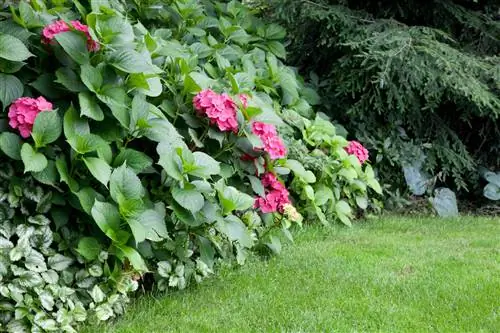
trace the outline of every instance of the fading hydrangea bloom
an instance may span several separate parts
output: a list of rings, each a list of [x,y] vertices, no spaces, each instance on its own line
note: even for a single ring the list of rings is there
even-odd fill
[[[40,112],[52,110],[52,103],[48,102],[45,98],[41,96],[35,99],[28,97],[21,97],[14,101],[9,108],[8,116],[9,118],[9,125],[13,128],[19,130],[20,134],[23,138],[28,138],[31,134],[36,117]]]
[[[53,21],[50,25],[45,26],[42,32],[42,42],[46,44],[50,44],[56,35],[60,33],[70,31],[71,29],[69,25],[63,20]],[[71,25],[74,29],[82,32],[86,35],[87,39],[87,49],[92,52],[96,52],[101,48],[98,42],[92,39],[89,32],[88,26],[81,23],[81,22],[75,20],[71,21]]]
[[[346,150],[348,154],[356,156],[361,164],[363,164],[369,157],[369,153],[367,149],[360,143],[357,141],[350,141],[348,145],[345,149]]]

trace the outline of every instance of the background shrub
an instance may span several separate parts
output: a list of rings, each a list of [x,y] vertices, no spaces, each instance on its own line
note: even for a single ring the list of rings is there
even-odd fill
[[[498,119],[500,107],[499,90],[499,61],[498,57],[500,29],[498,18],[499,4],[494,1],[429,1],[424,3],[416,1],[341,1],[325,0],[303,1],[287,0],[262,3],[268,16],[286,26],[291,42],[290,62],[297,65],[304,73],[312,73],[310,78],[324,99],[321,106],[325,112],[341,123],[368,147],[384,182],[404,188],[403,168],[406,173],[416,169],[441,183],[459,190],[478,190],[478,166],[494,169],[500,165],[500,135]]]
[[[311,105],[320,103],[317,94],[297,77],[293,69],[285,66],[284,29],[274,24],[265,25],[239,2],[180,0],[167,4],[162,1],[22,1],[2,12],[0,24],[0,104],[0,148],[3,164],[1,205],[2,211],[0,279],[1,328],[11,332],[54,330],[74,331],[78,323],[91,316],[103,321],[122,312],[128,295],[140,285],[144,288],[182,288],[211,274],[220,260],[243,264],[250,250],[280,252],[280,234],[292,238],[287,228],[302,221],[301,212],[311,220],[350,222],[358,208],[368,208],[368,186],[380,192],[370,166],[344,150],[348,143],[327,120],[316,116]],[[312,151],[316,156],[313,164],[324,164],[328,168],[303,167]],[[39,244],[30,234],[48,238]],[[289,150],[295,159],[285,158]]]

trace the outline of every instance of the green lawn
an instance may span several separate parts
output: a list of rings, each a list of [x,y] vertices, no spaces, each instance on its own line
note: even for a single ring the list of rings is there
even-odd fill
[[[131,307],[124,317],[106,326],[89,327],[83,332],[146,332],[150,333],[177,332],[500,332],[500,219],[466,218],[449,220],[431,219],[385,218],[356,225],[352,228],[335,227],[329,230],[319,227],[308,227],[296,232],[295,244],[285,247],[281,256],[265,261],[255,259],[242,268],[222,271],[219,275],[194,288],[162,297],[144,297]]]

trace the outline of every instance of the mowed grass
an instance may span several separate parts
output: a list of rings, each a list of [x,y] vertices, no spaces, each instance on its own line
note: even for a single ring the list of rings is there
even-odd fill
[[[408,218],[390,217],[358,224],[351,228],[335,227],[330,229],[310,226],[295,232],[295,244],[284,247],[282,255],[268,260],[254,259],[242,268],[221,270],[218,275],[197,287],[163,296],[145,296],[130,307],[126,315],[111,324],[88,327],[83,332],[163,333],[169,332],[500,332],[500,218],[478,218],[466,217],[457,219]]]

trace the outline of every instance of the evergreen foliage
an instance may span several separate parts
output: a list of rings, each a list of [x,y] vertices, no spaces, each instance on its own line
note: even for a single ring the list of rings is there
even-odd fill
[[[439,0],[423,2],[417,1],[329,1],[323,0],[305,1],[288,0],[284,1],[271,1],[266,11],[287,27],[291,44],[291,62],[299,66],[302,71],[317,73],[321,76],[311,75],[312,80],[320,88],[326,112],[342,123],[373,151],[377,152],[378,169],[385,181],[394,183],[404,178],[393,176],[402,172],[400,166],[424,160],[423,168],[441,181],[460,189],[471,189],[478,184],[478,165],[493,169],[500,167],[500,59],[498,55],[500,48],[500,14],[498,1],[465,1]]]

